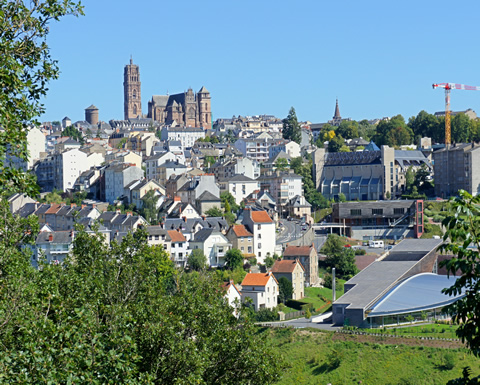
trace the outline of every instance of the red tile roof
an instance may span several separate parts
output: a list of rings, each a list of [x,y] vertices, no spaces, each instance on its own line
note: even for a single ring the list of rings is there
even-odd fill
[[[173,243],[178,242],[186,242],[186,239],[183,234],[179,231],[173,230],[169,230],[168,233],[170,235],[172,244]]]
[[[270,278],[274,278],[275,279],[271,274],[267,273],[247,273],[247,274],[242,282],[241,286],[266,286]]]
[[[57,204],[51,204],[50,208],[44,213],[47,214],[55,214],[62,206],[63,205]]]
[[[296,256],[309,256],[312,249],[312,248],[311,244],[310,246],[287,246],[285,250],[284,251],[283,256],[289,256],[287,257]]]
[[[237,237],[253,237],[253,234],[248,231],[244,225],[233,225],[232,227],[234,232]]]
[[[276,273],[292,273],[295,269],[297,265],[297,264],[304,270],[305,270],[300,262],[299,263],[298,259],[295,260],[277,260],[273,266],[271,271],[275,274]]]
[[[266,211],[252,211],[251,214],[251,218],[253,222],[258,223],[271,223],[273,222]]]

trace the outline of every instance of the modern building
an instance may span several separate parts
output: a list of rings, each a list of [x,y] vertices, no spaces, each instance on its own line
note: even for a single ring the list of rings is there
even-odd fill
[[[106,168],[104,173],[105,181],[105,200],[111,204],[116,200],[123,197],[125,187],[133,181],[142,179],[144,174],[142,169],[132,164],[120,163],[122,164],[114,164]]]
[[[411,237],[420,238],[424,232],[423,221],[423,216],[424,204],[423,200],[388,200],[384,201],[358,202],[346,202],[334,203],[332,209],[332,223],[344,225],[341,234],[358,239],[366,238],[371,239],[401,239],[407,237]]]
[[[405,322],[405,316],[423,311],[436,311],[455,299],[441,294],[441,285],[434,284],[433,281],[425,281],[421,276],[425,273],[436,274],[438,270],[438,248],[443,240],[431,239],[408,239],[402,241],[378,260],[372,263],[344,284],[345,294],[333,303],[333,322],[338,325],[346,324],[359,327],[380,326],[386,323],[400,323]],[[402,285],[407,285],[410,289],[403,293]],[[415,276],[420,275],[418,281]]]
[[[456,195],[461,188],[474,196],[480,193],[480,145],[473,143],[463,143],[452,145],[433,152],[433,161],[435,188],[435,194],[437,197],[448,198]]]
[[[294,173],[293,169],[288,171],[269,171],[265,174],[259,177],[258,180],[260,183],[260,189],[263,191],[268,191],[275,200],[280,212],[286,217],[288,201],[296,196],[303,196],[303,184],[302,177]]]

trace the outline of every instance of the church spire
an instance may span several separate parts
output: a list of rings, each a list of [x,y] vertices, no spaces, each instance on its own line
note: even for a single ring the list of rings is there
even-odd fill
[[[335,120],[337,119],[341,119],[341,116],[339,111],[338,98],[336,100],[336,104],[335,111],[333,119]]]

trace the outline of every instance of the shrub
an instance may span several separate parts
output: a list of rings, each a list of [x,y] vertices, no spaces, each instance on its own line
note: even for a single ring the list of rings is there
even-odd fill
[[[364,249],[355,249],[355,255],[364,255],[366,254],[366,250]]]
[[[276,309],[260,308],[255,314],[255,318],[257,322],[262,322],[277,321],[278,319],[278,313]]]
[[[452,370],[455,366],[455,357],[453,353],[449,352],[448,352],[443,355],[443,366],[448,370]]]
[[[433,217],[433,221],[439,223],[437,222],[442,222],[444,218],[443,216],[439,215],[434,215]]]

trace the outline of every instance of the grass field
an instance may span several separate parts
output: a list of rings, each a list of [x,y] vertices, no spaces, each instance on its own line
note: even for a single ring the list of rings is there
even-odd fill
[[[420,325],[405,327],[391,327],[384,329],[357,329],[360,331],[368,333],[383,333],[391,335],[408,336],[424,337],[445,338],[458,338],[455,333],[457,327],[456,325],[438,324],[424,324]]]
[[[480,374],[479,361],[465,349],[451,349],[419,347],[414,347],[400,344],[396,345],[383,345],[350,341],[334,341],[334,333],[323,333],[315,330],[303,329],[299,330],[287,329],[261,329],[267,335],[267,339],[282,355],[287,363],[287,367],[279,384],[320,384],[325,385],[329,383],[333,385],[348,384],[366,384],[370,385],[445,384],[452,379],[461,377],[463,367],[470,366],[473,377]]]

